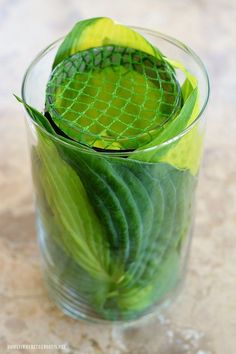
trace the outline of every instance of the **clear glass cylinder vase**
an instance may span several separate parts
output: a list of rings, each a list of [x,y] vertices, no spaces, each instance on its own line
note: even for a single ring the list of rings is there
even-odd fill
[[[141,151],[125,152],[100,152],[83,148],[63,141],[47,132],[35,123],[26,112],[32,163],[32,171],[35,194],[37,231],[42,258],[43,271],[50,296],[64,312],[76,318],[94,321],[114,321],[121,322],[135,320],[155,311],[160,307],[174,299],[185,275],[192,230],[195,192],[202,153],[205,125],[204,111],[208,100],[209,88],[207,73],[201,61],[193,51],[179,41],[165,35],[144,29],[135,28],[170,59],[180,63],[197,78],[199,89],[199,108],[195,120],[179,134],[165,142]],[[22,87],[22,97],[30,105],[43,112],[45,101],[45,89],[51,70],[53,59],[62,40],[58,40],[38,55],[27,70]]]

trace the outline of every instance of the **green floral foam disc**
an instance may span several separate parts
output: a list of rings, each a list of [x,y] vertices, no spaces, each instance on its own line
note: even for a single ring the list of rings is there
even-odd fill
[[[54,122],[68,137],[89,147],[111,150],[127,150],[139,148],[152,140],[158,133],[160,127],[177,114],[181,108],[182,99],[180,87],[172,67],[163,59],[157,58],[140,50],[112,45],[85,50],[72,55],[61,61],[54,69],[47,86],[46,95],[46,108]]]

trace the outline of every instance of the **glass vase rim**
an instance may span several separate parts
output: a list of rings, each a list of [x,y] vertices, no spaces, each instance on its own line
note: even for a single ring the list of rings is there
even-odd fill
[[[137,26],[128,26],[135,30],[144,32],[153,36],[158,37],[177,47],[192,57],[194,61],[198,66],[203,74],[205,80],[206,92],[200,111],[192,123],[173,137],[159,144],[155,144],[152,146],[145,148],[141,148],[131,151],[122,151],[118,150],[108,151],[99,151],[82,145],[81,143],[70,140],[71,139],[62,140],[59,135],[54,135],[49,132],[32,119],[24,106],[24,110],[27,117],[31,123],[39,129],[42,133],[46,134],[49,138],[54,140],[73,149],[78,149],[90,153],[94,153],[103,155],[122,156],[128,156],[140,153],[146,153],[158,149],[158,150],[178,140],[192,130],[202,117],[209,101],[210,87],[209,77],[205,65],[198,55],[190,47],[174,37],[168,35],[161,32],[146,28]],[[66,37],[62,36],[51,43],[37,54],[28,67],[23,77],[21,88],[21,95],[24,101],[27,103],[25,89],[27,86],[27,80],[29,75],[34,68],[35,65],[39,63],[41,59],[45,56],[61,41]]]

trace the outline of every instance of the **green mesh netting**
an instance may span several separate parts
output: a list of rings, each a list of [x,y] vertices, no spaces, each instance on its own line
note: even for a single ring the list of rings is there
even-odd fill
[[[126,150],[138,148],[152,140],[157,133],[159,128],[168,120],[172,118],[181,107],[181,91],[173,70],[167,63],[139,50],[117,46],[104,46],[79,52],[63,60],[54,70],[47,85],[46,96],[46,107],[56,125],[71,138],[90,147],[112,150]]]

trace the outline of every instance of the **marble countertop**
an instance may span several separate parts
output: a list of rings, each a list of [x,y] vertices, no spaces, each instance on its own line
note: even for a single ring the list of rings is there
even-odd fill
[[[121,0],[117,1],[107,0],[92,1],[58,0],[0,0],[0,148],[0,321],[0,353],[36,353],[38,350],[7,350],[8,344],[65,344],[65,348],[43,351],[50,353],[101,354],[235,354],[236,350],[236,146],[236,85],[235,74],[236,52],[235,40],[236,36],[236,0],[155,0],[137,1]],[[208,68],[212,86],[211,100],[207,111],[208,125],[205,148],[205,155],[199,182],[195,232],[186,284],[178,300],[166,313],[138,326],[119,328],[89,325],[66,317],[48,298],[42,279],[39,261],[39,253],[35,234],[29,161],[22,109],[12,96],[12,92],[19,93],[23,73],[34,56],[49,43],[67,32],[78,19],[103,15],[115,18],[121,22],[155,29],[178,38],[190,45],[202,57]]]

